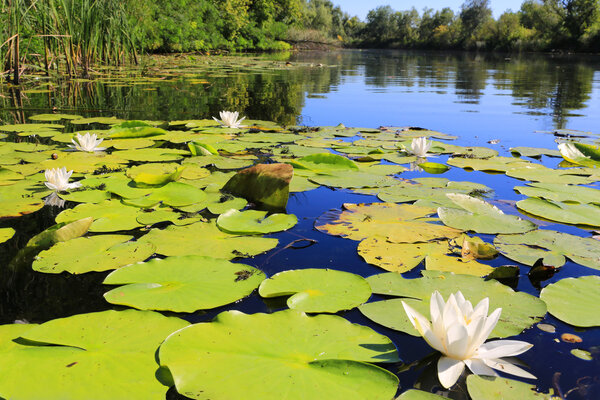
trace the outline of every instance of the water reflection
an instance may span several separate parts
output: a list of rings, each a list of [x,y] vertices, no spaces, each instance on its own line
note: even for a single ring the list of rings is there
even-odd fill
[[[254,119],[274,120],[287,125],[299,123],[299,116],[305,112],[306,99],[318,99],[352,85],[356,101],[360,101],[360,93],[429,93],[459,105],[481,106],[484,96],[511,96],[510,105],[519,108],[507,112],[551,116],[552,129],[565,129],[570,117],[589,113],[590,101],[593,97],[594,75],[600,68],[599,58],[590,56],[582,58],[539,55],[506,56],[493,54],[380,51],[302,52],[286,56],[292,66],[286,69],[256,68],[250,71],[237,67],[202,69],[203,59],[187,59],[183,62],[172,59],[165,69],[165,61],[158,67],[141,67],[132,70],[106,71],[104,79],[95,81],[78,80],[58,81],[39,79],[37,85],[27,85],[21,89],[0,86],[0,117],[6,122],[23,122],[26,116],[50,110],[81,113],[87,116],[110,115],[131,119],[171,120],[210,117],[222,110],[238,110]],[[383,96],[378,101],[389,102],[390,98]],[[460,111],[480,111],[463,107]],[[282,55],[264,56],[279,59]]]

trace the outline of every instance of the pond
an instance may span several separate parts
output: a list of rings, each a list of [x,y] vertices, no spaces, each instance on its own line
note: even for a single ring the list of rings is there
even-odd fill
[[[4,131],[0,157],[1,228],[14,228],[15,235],[0,245],[1,282],[0,323],[26,322],[39,323],[83,313],[127,309],[129,303],[102,297],[111,286],[102,285],[108,269],[69,266],[75,273],[46,274],[32,270],[33,256],[25,251],[28,240],[58,222],[86,217],[85,212],[70,215],[61,208],[49,205],[15,213],[8,198],[23,195],[9,190],[28,181],[23,193],[37,200],[46,195],[43,171],[67,159],[74,178],[98,192],[92,201],[77,190],[65,196],[67,210],[80,203],[103,204],[108,209],[106,186],[113,200],[122,198],[130,211],[89,211],[113,224],[134,212],[134,224],[103,229],[96,226],[87,238],[122,234],[102,250],[81,244],[44,262],[47,269],[66,258],[86,260],[86,251],[117,257],[134,252],[144,254],[120,265],[142,261],[154,253],[160,258],[185,254],[179,250],[220,234],[218,230],[185,230],[225,212],[176,201],[186,196],[213,196],[235,170],[260,162],[290,162],[302,182],[293,182],[285,213],[298,217],[290,229],[265,230],[264,239],[277,239],[277,245],[257,241],[256,250],[246,250],[250,238],[231,251],[234,264],[245,264],[235,275],[254,289],[266,277],[288,270],[322,268],[351,272],[366,278],[389,271],[403,272],[403,278],[425,280],[425,257],[444,265],[450,254],[465,256],[465,244],[451,236],[440,236],[454,247],[443,251],[423,250],[414,266],[398,269],[416,252],[383,246],[371,234],[355,237],[348,232],[367,228],[351,224],[339,231],[333,228],[353,204],[390,203],[429,207],[434,217],[438,206],[445,210],[444,224],[494,244],[501,253],[490,259],[478,259],[485,268],[518,265],[519,273],[500,280],[505,286],[530,295],[528,300],[510,300],[509,295],[489,285],[474,291],[479,297],[490,296],[492,304],[504,304],[500,325],[515,337],[535,345],[518,358],[538,380],[515,378],[569,399],[600,398],[600,329],[597,322],[575,327],[552,313],[534,313],[542,289],[567,278],[600,275],[600,254],[593,243],[576,241],[597,234],[600,213],[594,191],[571,192],[572,186],[597,189],[597,154],[592,146],[581,148],[592,155],[568,163],[557,151],[557,142],[572,140],[596,146],[600,129],[600,57],[347,50],[235,57],[161,56],[146,58],[135,68],[96,68],[91,79],[66,80],[31,75],[21,87],[0,86],[0,132]],[[369,304],[404,297],[416,297],[416,293],[391,296],[370,278],[374,290],[368,304],[335,314],[348,320],[372,328],[395,343],[401,362],[379,363],[399,379],[398,395],[412,387],[453,398],[468,399],[465,377],[449,390],[440,386],[431,356],[432,350],[422,338],[404,333],[410,330],[380,309],[369,309]],[[167,310],[164,314],[194,323],[210,321],[225,310],[238,310],[248,314],[287,310],[286,297],[265,298],[255,291],[192,313],[180,308],[132,307]],[[108,158],[92,167],[64,151],[75,132],[94,132],[111,144]],[[453,217],[465,199],[452,203],[445,193],[468,193],[524,220],[492,219],[478,213],[473,221]],[[380,234],[395,232],[403,239],[386,238],[394,246],[412,241],[385,224],[403,211],[395,208],[388,211],[357,211],[365,223],[381,217]],[[223,110],[238,111],[254,129],[221,128],[212,119]],[[413,138],[427,136],[434,141],[426,161],[432,164],[419,167],[409,152]],[[135,179],[140,197],[124,195],[123,180],[101,180],[128,165],[127,178]],[[143,190],[161,187],[184,182],[203,193],[176,195],[193,189],[162,190],[154,202]],[[95,120],[39,121],[35,116],[50,113],[71,114]],[[559,231],[549,238],[524,238],[533,228],[510,227],[534,222],[541,231]],[[23,334],[26,340],[84,348],[68,340]],[[139,211],[156,207],[170,205],[178,217],[151,217],[156,213]],[[11,127],[25,122],[59,124],[30,131]],[[507,306],[523,311],[526,322],[509,329],[514,317]],[[198,147],[190,158],[187,143],[196,140],[208,145],[208,154]],[[155,247],[115,250],[112,245],[126,246],[141,242]],[[581,206],[554,214],[548,210],[553,201],[562,207]],[[585,300],[600,297],[600,286],[596,281]],[[145,161],[164,162],[163,169],[145,168]],[[466,280],[461,288],[465,294],[480,282]],[[331,151],[336,157],[315,160],[311,155]],[[117,125],[124,120],[145,120],[147,125]],[[262,372],[249,373],[247,379],[264,379],[272,384]],[[292,127],[294,144],[281,137],[291,133],[283,127]],[[181,180],[175,162],[188,167]],[[206,242],[218,254],[223,243]],[[111,376],[103,373],[100,383],[110,386]],[[249,334],[242,338],[250,343],[261,341]],[[598,305],[574,305],[589,308],[598,315]],[[169,236],[156,233],[179,227]],[[578,167],[567,175],[554,172]],[[361,184],[370,178],[383,184]],[[181,398],[172,387],[169,398]],[[226,218],[217,223],[225,232]],[[11,360],[30,360],[9,354]],[[16,159],[13,152],[30,154]],[[113,279],[113,285],[131,282]],[[397,315],[405,316],[398,302]],[[521,159],[527,163],[506,166]],[[5,393],[0,379],[0,399]],[[143,237],[155,233],[155,241]]]

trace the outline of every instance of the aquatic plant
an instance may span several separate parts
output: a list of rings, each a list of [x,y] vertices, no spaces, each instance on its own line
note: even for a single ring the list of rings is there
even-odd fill
[[[441,352],[443,356],[438,360],[438,378],[444,387],[448,388],[454,385],[464,370],[465,366],[478,375],[498,375],[493,369],[498,369],[504,372],[522,377],[536,379],[533,375],[501,358],[518,355],[530,349],[533,345],[523,341],[509,340],[500,340],[484,343],[496,325],[502,311],[499,307],[488,316],[489,299],[485,298],[478,303],[474,309],[470,301],[466,300],[460,291],[450,295],[446,303],[440,293],[436,290],[431,297],[430,306],[431,322],[418,312],[403,301],[402,305],[410,321],[431,347]]]
[[[74,149],[85,152],[92,152],[101,151],[107,149],[104,147],[97,147],[102,143],[103,139],[97,139],[97,134],[90,134],[89,132],[84,135],[77,133],[76,135],[77,141],[73,138],[72,141],[73,145],[68,146]]]
[[[430,154],[427,153],[430,148],[432,144],[430,140],[429,142],[426,137],[419,137],[421,138],[416,138],[412,140],[411,145],[411,153],[418,157],[426,157]]]
[[[225,111],[221,111],[219,114],[221,119],[219,120],[214,117],[213,118],[215,121],[220,123],[223,127],[234,128],[242,128],[241,122],[246,118],[244,117],[238,119],[239,114],[236,110],[236,112]]]
[[[57,168],[47,169],[45,172],[45,176],[46,180],[45,185],[50,189],[56,191],[64,191],[75,188],[82,186],[79,182],[69,183],[69,179],[73,172],[73,170],[67,172],[66,167],[61,168]]]

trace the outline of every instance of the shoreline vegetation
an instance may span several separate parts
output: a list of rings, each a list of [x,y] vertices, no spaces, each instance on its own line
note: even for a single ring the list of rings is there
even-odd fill
[[[138,54],[195,53],[211,54],[246,51],[277,51],[295,49],[366,48],[460,50],[516,52],[600,52],[600,0],[525,0],[518,11],[507,10],[497,19],[493,19],[489,0],[466,0],[456,14],[451,8],[396,11],[389,6],[380,6],[370,11],[365,21],[350,15],[328,0],[131,0],[124,2],[117,0],[0,0],[0,83],[7,81],[17,84],[26,71],[75,77],[88,77],[91,67],[96,64],[115,65],[138,62]]]

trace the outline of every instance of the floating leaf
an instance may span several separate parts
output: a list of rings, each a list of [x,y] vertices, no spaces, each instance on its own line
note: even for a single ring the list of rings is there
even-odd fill
[[[152,189],[151,193],[143,197],[124,199],[124,203],[132,206],[144,208],[150,208],[159,203],[174,207],[182,207],[204,202],[206,199],[206,193],[200,189],[182,182],[170,182],[161,187]]]
[[[583,172],[575,169],[563,170],[557,170],[549,168],[539,164],[530,164],[528,165],[511,169],[506,172],[507,176],[529,181],[542,182],[561,184],[583,184],[595,182],[595,179],[580,175],[579,172]]]
[[[331,210],[320,216],[315,223],[315,228],[325,233],[340,236],[354,240],[360,240],[374,236],[386,237],[390,242],[403,242],[407,243],[424,242],[436,239],[458,237],[461,232],[455,229],[427,222],[437,220],[436,218],[426,218],[436,212],[432,208],[403,204],[386,203],[356,204],[346,203],[343,210]]]
[[[514,187],[514,190],[521,194],[531,197],[537,197],[558,202],[571,202],[585,204],[593,204],[600,205],[600,190],[589,187],[554,183],[543,183],[531,183],[526,186],[518,186]]]
[[[56,223],[67,222],[87,217],[93,217],[94,221],[90,227],[90,232],[110,232],[135,229],[141,226],[137,221],[137,217],[143,212],[134,207],[127,206],[116,200],[107,200],[103,202],[94,204],[83,203],[72,209],[68,209],[61,212],[56,218]]]
[[[0,228],[0,243],[3,243],[7,241],[13,237],[15,233],[15,231],[14,229],[9,227],[10,228]]]
[[[449,170],[449,168],[447,165],[433,162],[422,162],[424,163],[419,163],[418,166],[420,168],[426,172],[433,174],[440,174],[445,172]]]
[[[592,354],[588,351],[580,349],[573,349],[569,352],[571,352],[571,354],[578,358],[586,361],[590,361],[594,359],[593,358]]]
[[[495,269],[488,265],[477,262],[477,261],[448,256],[441,254],[437,255],[426,256],[425,265],[427,270],[432,270],[449,272],[453,272],[458,274],[462,274],[478,276],[485,276],[491,273]]]
[[[35,114],[37,115],[30,116],[29,119],[35,121],[52,121],[69,120],[78,119],[82,118],[82,117],[78,115],[68,114]]]
[[[283,392],[288,400],[327,398],[331,400],[351,400],[355,399],[388,400],[395,395],[398,383],[397,376],[367,362],[395,362],[398,358],[393,343],[387,338],[366,327],[350,323],[341,317],[330,315],[319,315],[312,317],[295,310],[286,310],[277,313],[248,315],[235,311],[224,312],[218,315],[213,322],[196,324],[170,335],[159,350],[160,363],[169,369],[173,377],[177,391],[189,397],[202,398],[246,398],[266,400],[280,400]]]
[[[137,183],[149,185],[164,185],[170,182],[178,180],[181,176],[185,168],[176,164],[147,163],[129,168],[126,175]]]
[[[180,227],[170,226],[163,230],[153,229],[147,234],[138,240],[152,242],[156,247],[156,252],[166,256],[201,255],[217,258],[230,259],[237,257],[249,257],[265,252],[277,246],[279,240],[271,238],[253,237],[233,235],[220,231],[214,221],[208,223],[200,222]]]
[[[284,231],[293,227],[298,221],[296,216],[292,214],[272,214],[268,216],[266,211],[251,210],[241,211],[234,209],[230,209],[218,217],[216,222],[219,229],[225,232],[235,234],[263,234]]]
[[[563,279],[542,289],[540,297],[548,305],[548,312],[562,321],[575,326],[584,327],[600,326],[600,313],[597,312],[597,305],[600,301],[600,276],[584,276],[577,278],[569,278]]]
[[[561,157],[561,153],[557,150],[553,149],[549,149],[528,147],[512,147],[508,150],[514,155],[526,157],[539,157],[543,155],[554,157]]]
[[[516,335],[537,322],[546,314],[546,304],[536,297],[522,292],[515,292],[510,288],[494,280],[485,281],[479,277],[442,272],[425,270],[422,278],[414,279],[405,279],[398,273],[385,273],[366,278],[375,293],[390,296],[399,296],[403,299],[393,299],[364,304],[358,308],[368,318],[384,326],[416,336],[420,336],[403,311],[401,301],[404,301],[424,315],[428,315],[430,296],[437,289],[444,298],[459,290],[474,304],[489,296],[489,309],[502,308],[502,316],[492,333],[492,337],[504,337]]]
[[[316,174],[335,175],[341,172],[352,170],[358,171],[359,167],[351,160],[345,157],[331,153],[320,153],[309,155],[290,162],[296,168],[308,170]]]
[[[431,393],[419,390],[413,389],[409,389],[396,398],[396,400],[442,400],[447,398],[441,396]]]
[[[168,388],[156,379],[157,366],[155,359],[156,349],[169,334],[188,325],[186,321],[172,317],[166,317],[158,313],[147,311],[126,310],[82,314],[50,321],[38,326],[24,325],[0,325],[0,353],[3,361],[0,365],[0,397],[9,399],[81,399],[93,397],[98,400],[128,399],[137,400],[164,399]],[[25,345],[12,341],[20,336],[30,342]]]
[[[559,202],[537,198],[527,198],[527,199],[516,202],[516,206],[521,210],[532,215],[540,217],[549,220],[569,224],[578,224],[592,226],[600,226],[600,207],[592,204],[575,204]]]
[[[35,271],[47,273],[60,273],[64,271],[74,274],[79,274],[94,271],[103,271],[120,268],[125,265],[143,261],[151,256],[154,252],[154,245],[146,243],[131,242],[132,236],[122,235],[98,235],[90,237],[82,237],[55,244],[49,249],[41,252],[34,261],[32,267]]]
[[[210,309],[234,302],[250,294],[266,276],[261,271],[248,265],[233,263],[225,260],[199,256],[182,256],[163,259],[154,259],[144,263],[134,264],[117,270],[108,275],[103,283],[109,285],[125,285],[105,293],[106,300],[111,303],[125,305],[145,310],[165,310],[177,312],[193,312],[200,309]]]
[[[454,166],[466,169],[471,169],[479,171],[500,172],[505,172],[511,169],[523,166],[527,166],[532,163],[513,157],[493,157],[485,159],[454,157],[453,157],[447,160],[448,165]]]
[[[441,207],[437,209],[441,220],[447,225],[453,228],[491,234],[498,233],[520,233],[529,231],[535,229],[536,225],[530,221],[524,220],[516,216],[505,214],[496,207],[484,201],[477,198],[462,194],[447,194],[448,198],[462,209]]]
[[[315,313],[324,312],[333,313],[354,308],[367,301],[371,295],[371,288],[365,279],[358,275],[342,271],[327,269],[303,269],[301,270],[290,270],[281,272],[262,282],[259,288],[259,294],[266,298],[284,296],[292,296],[287,299],[287,304],[289,308],[301,311]]]
[[[494,243],[500,252],[509,258],[526,265],[533,266],[538,260],[542,259],[544,265],[550,265],[556,267],[562,266],[565,262],[565,256],[569,258],[574,262],[595,269],[600,269],[600,242],[592,238],[584,238],[569,234],[550,230],[536,230],[520,235],[499,235],[494,239]]]
[[[548,394],[537,392],[535,385],[532,385],[514,380],[498,377],[471,375],[467,376],[467,384],[468,392],[473,400],[501,400],[508,399],[531,400],[551,400],[555,399],[553,391]]]
[[[426,256],[436,254],[447,254],[450,250],[447,242],[411,243],[392,243],[382,238],[375,237],[371,237],[360,242],[358,246],[358,253],[367,263],[376,265],[388,271],[399,273],[404,273],[414,268],[422,262]]]

